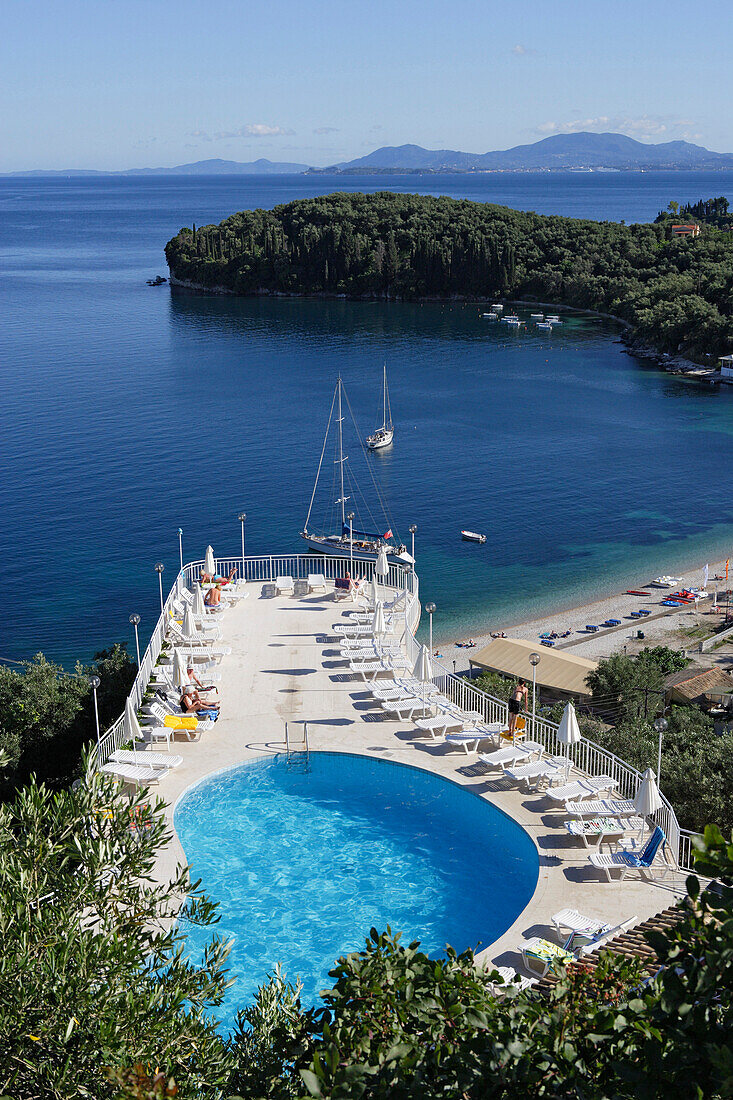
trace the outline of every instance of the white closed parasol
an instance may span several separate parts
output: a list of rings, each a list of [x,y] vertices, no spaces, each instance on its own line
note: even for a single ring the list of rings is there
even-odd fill
[[[194,637],[197,632],[192,609],[190,605],[188,605],[185,612],[182,629],[185,637],[190,638]]]
[[[206,609],[203,592],[200,585],[196,585],[194,590],[193,605],[193,612],[195,616],[202,618],[206,615]]]
[[[372,578],[371,585],[371,592],[370,599],[372,604],[376,609],[376,605],[380,598],[377,574],[375,570]]]
[[[422,694],[423,707],[425,702],[425,687],[432,679],[433,674],[430,656],[426,646],[422,643],[413,671],[415,678],[422,681],[423,685],[423,696]]]
[[[557,734],[557,739],[559,743],[569,746],[579,743],[581,740],[581,735],[574,706],[572,702],[568,702],[565,706]],[[571,763],[568,751],[566,755],[568,764],[568,773],[570,768]]]
[[[655,812],[664,805],[657,785],[655,773],[651,768],[647,768],[642,777],[641,782],[633,800],[636,809],[641,816],[647,817]]]
[[[380,600],[376,602],[372,623],[372,631],[375,636],[386,634],[386,624],[383,604]]]
[[[144,741],[143,734],[136,713],[131,695],[126,700],[125,706],[124,719],[126,737],[132,741],[132,745],[133,753],[136,760],[136,741]]]
[[[211,545],[207,546],[204,563],[204,571],[208,574],[212,576],[216,573],[216,568],[213,549]]]
[[[173,682],[176,688],[182,690],[189,682],[187,663],[181,650],[176,649],[174,653],[173,666]]]
[[[387,577],[389,570],[389,566],[387,558],[387,552],[385,546],[381,546],[376,560],[375,573],[382,577]]]

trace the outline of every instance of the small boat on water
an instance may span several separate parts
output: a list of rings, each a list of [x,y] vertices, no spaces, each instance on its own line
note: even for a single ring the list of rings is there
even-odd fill
[[[558,315],[547,315],[546,318],[547,321],[554,324],[558,324],[561,323]]]
[[[484,544],[487,540],[487,536],[484,534],[474,532],[462,529],[461,534],[463,540]]]
[[[519,323],[519,316],[512,314],[510,314],[502,317],[502,321],[509,324],[514,323]]]
[[[531,313],[530,318],[534,320],[543,320],[544,318],[544,314],[542,313]]]
[[[167,280],[166,278],[158,274],[154,279],[150,279],[146,280],[148,286],[160,286],[166,284]]]
[[[394,435],[394,427],[392,422],[386,374],[386,362],[383,368],[383,421],[381,427],[378,427],[373,434],[367,437],[366,442],[370,450],[377,450],[385,448],[392,444]]]
[[[490,320],[498,320],[499,316],[498,312],[489,312],[487,313],[482,313],[482,318]]]
[[[521,323],[520,319],[515,317],[505,318],[506,324],[511,327],[518,328]]]
[[[551,331],[553,327],[552,323],[548,321],[537,321],[537,328],[539,329]]]
[[[502,313],[504,306],[500,303],[494,303],[490,306],[492,310],[498,313]]]

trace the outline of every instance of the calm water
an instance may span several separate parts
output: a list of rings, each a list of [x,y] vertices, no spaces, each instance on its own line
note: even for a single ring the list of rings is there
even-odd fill
[[[143,632],[153,624],[158,596],[153,562],[163,560],[169,578],[177,564],[177,528],[183,527],[185,556],[199,557],[210,540],[220,555],[239,553],[238,511],[246,509],[248,552],[298,548],[335,378],[341,370],[362,430],[374,426],[382,363],[387,360],[397,434],[392,452],[375,458],[398,532],[418,523],[417,550],[424,595],[437,603],[436,634],[449,638],[523,618],[731,550],[733,511],[726,464],[733,426],[733,388],[700,388],[650,370],[623,353],[613,328],[596,320],[571,320],[551,334],[506,332],[479,320],[477,307],[210,298],[146,287],[145,278],[165,270],[162,247],[181,224],[214,222],[235,210],[348,187],[446,193],[548,212],[628,221],[649,218],[672,197],[682,200],[733,192],[733,173],[545,176],[110,180],[66,181],[0,180],[0,312],[2,331],[0,426],[4,507],[0,551],[8,593],[0,657],[24,657],[40,649],[67,662],[130,634],[129,613],[141,612]],[[487,532],[486,547],[460,543],[462,526]]]
[[[218,1013],[227,1029],[232,1028],[237,1008],[247,1004],[278,960],[289,978],[302,977],[304,1003],[315,1004],[319,991],[332,985],[327,974],[340,954],[360,950],[371,927],[401,931],[405,945],[417,938],[426,952],[440,955],[448,943],[460,951],[494,942],[513,922],[533,895],[538,875],[538,854],[528,834],[493,806],[436,775],[388,762],[338,753],[314,753],[307,774],[279,759],[257,761],[209,779],[185,794],[175,811],[175,826],[195,876],[221,905],[221,921],[213,931],[234,943],[228,964],[235,981]],[[213,930],[194,927],[188,932],[191,955],[198,956]]]

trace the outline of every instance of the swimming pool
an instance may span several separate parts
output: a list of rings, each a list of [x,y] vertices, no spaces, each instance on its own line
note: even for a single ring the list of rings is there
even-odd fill
[[[319,991],[332,985],[327,975],[338,955],[361,949],[371,927],[402,932],[405,944],[417,938],[428,953],[441,953],[448,943],[458,950],[489,945],[511,925],[534,893],[539,867],[536,847],[523,829],[494,806],[448,780],[420,769],[354,754],[312,752],[307,772],[280,756],[257,759],[204,780],[181,796],[173,820],[193,873],[221,906],[221,921],[214,931],[233,942],[229,965],[235,981],[218,1013],[226,1030],[233,1025],[237,1008],[249,1002],[276,962],[281,962],[286,976],[302,978],[304,1003],[317,1003]],[[197,959],[212,930],[191,927],[188,936],[190,954]]]

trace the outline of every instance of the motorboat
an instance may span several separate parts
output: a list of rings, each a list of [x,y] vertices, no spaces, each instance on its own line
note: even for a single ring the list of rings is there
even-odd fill
[[[531,313],[530,318],[534,320],[543,320],[544,318],[544,314],[542,313]]]
[[[654,587],[665,588],[677,588],[681,583],[681,579],[677,577],[673,577],[668,575],[663,575],[654,579],[651,583]]]
[[[367,437],[366,442],[369,449],[373,451],[385,448],[392,444],[394,436],[394,427],[392,422],[386,374],[386,362],[383,368],[383,414],[382,425],[375,430],[373,434]]]
[[[551,331],[553,327],[552,323],[548,321],[537,321],[537,328],[539,329]]]
[[[558,324],[561,323],[560,319],[558,315],[547,315],[546,318],[547,321],[554,324]]]
[[[490,306],[492,310],[498,313],[502,312],[504,308],[501,303],[494,303]]]
[[[487,540],[487,535],[467,530],[462,530],[461,535],[463,540],[484,544]]]

